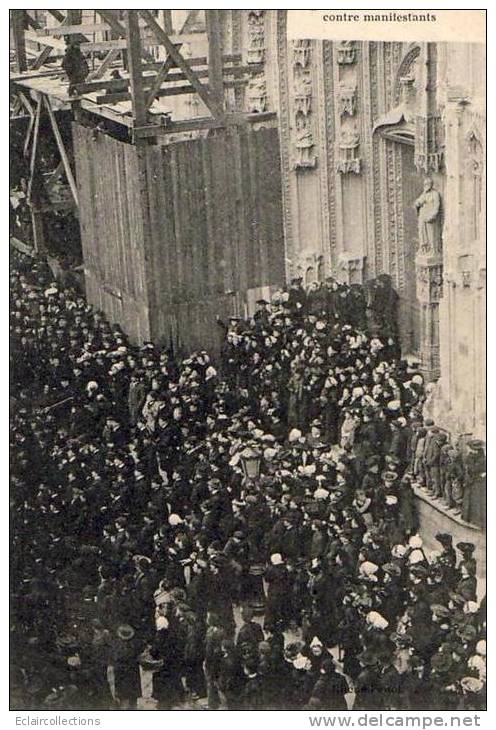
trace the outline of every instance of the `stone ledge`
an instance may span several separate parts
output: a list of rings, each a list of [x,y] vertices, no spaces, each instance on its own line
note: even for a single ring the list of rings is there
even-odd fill
[[[460,517],[444,507],[439,500],[435,500],[418,487],[414,487],[414,491],[418,510],[419,522],[419,532],[422,537],[427,552],[439,552],[441,545],[435,540],[435,535],[440,532],[445,532],[452,535],[454,545],[460,541],[471,542],[476,546],[474,556],[477,562],[478,596],[480,600],[485,593],[486,563],[486,532],[478,526],[468,523]]]
[[[448,508],[441,500],[430,495],[422,488],[414,484],[412,484],[413,491],[418,498],[428,503],[432,507],[450,519],[453,520],[463,527],[481,533],[485,532],[482,528],[466,521],[460,516],[460,513],[452,508]]]

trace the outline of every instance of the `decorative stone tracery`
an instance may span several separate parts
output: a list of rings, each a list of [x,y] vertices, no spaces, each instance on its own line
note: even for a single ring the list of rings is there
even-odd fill
[[[265,58],[265,10],[248,10],[248,37],[247,60],[248,64],[260,64],[264,62]]]

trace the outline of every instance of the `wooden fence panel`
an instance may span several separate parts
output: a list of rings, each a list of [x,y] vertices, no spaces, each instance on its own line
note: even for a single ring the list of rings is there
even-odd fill
[[[212,132],[206,137],[166,145],[154,145],[138,148],[74,124],[73,129],[87,295],[90,302],[107,313],[109,318],[120,323],[134,341],[150,339],[186,352],[200,348],[218,351],[220,331],[215,324],[215,316],[243,315],[252,298],[249,290],[280,286],[284,283],[284,250],[278,133],[276,129],[231,129]]]

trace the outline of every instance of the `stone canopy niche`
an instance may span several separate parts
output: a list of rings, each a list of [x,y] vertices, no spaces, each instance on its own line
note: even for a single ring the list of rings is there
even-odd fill
[[[412,262],[413,281],[407,296],[413,330],[412,340],[420,357],[424,374],[428,380],[436,380],[440,377],[439,332],[439,305],[443,289],[443,245],[442,241],[443,215],[442,195],[437,177],[443,170],[444,154],[441,120],[436,101],[436,50],[434,44],[411,44],[398,68],[395,83],[395,97],[396,105],[376,122],[373,131],[384,139],[411,150],[402,157],[411,161],[403,172],[410,179],[402,184],[403,204],[410,222],[409,237],[405,242],[406,254]]]

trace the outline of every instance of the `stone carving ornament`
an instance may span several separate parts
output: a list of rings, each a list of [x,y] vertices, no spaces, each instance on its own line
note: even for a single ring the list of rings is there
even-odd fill
[[[339,90],[339,96],[340,112],[341,116],[345,115],[354,116],[357,110],[357,90],[356,86],[352,86],[342,83]]]
[[[424,188],[422,193],[413,204],[417,211],[418,223],[419,250],[422,255],[438,255],[442,253],[441,230],[441,195],[434,187],[433,181],[429,176],[424,181]]]
[[[361,167],[361,161],[359,155],[359,151],[360,137],[356,127],[345,127],[341,132],[341,136],[339,144],[339,159],[337,165],[337,171],[344,174],[350,173],[359,174]]]
[[[315,167],[316,161],[315,155],[313,153],[314,141],[312,132],[307,123],[307,118],[302,115],[297,118],[295,146],[296,153],[295,158],[295,168],[311,168]]]
[[[337,61],[339,65],[350,65],[356,63],[356,56],[357,50],[355,41],[343,41],[339,43],[337,50]]]
[[[266,81],[263,76],[256,76],[250,80],[247,92],[247,99],[248,111],[252,113],[261,113],[267,111],[267,90]]]
[[[312,81],[309,73],[303,73],[295,79],[295,113],[300,113],[306,116],[310,113],[311,109],[312,95]]]
[[[295,67],[299,66],[304,69],[309,65],[311,49],[310,40],[306,39],[298,39],[293,42],[293,62]]]
[[[259,64],[264,62],[265,52],[265,25],[264,10],[250,10],[248,14],[248,38],[247,61],[250,64]]]

